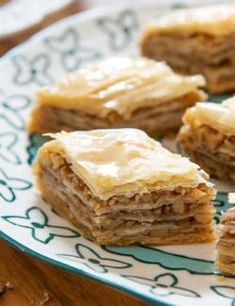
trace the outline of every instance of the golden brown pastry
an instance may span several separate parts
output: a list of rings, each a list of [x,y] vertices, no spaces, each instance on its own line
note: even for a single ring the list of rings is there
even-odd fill
[[[161,245],[206,242],[214,240],[213,225],[213,208],[212,201],[216,192],[207,180],[208,176],[199,167],[180,155],[174,154],[163,148],[160,143],[148,137],[146,133],[137,129],[106,129],[78,132],[63,132],[50,135],[55,139],[43,145],[39,150],[34,166],[34,172],[36,184],[42,195],[59,214],[72,221],[84,236],[102,245],[127,245],[138,243],[145,245]]]
[[[35,102],[35,106],[31,114],[28,126],[28,131],[37,133],[50,132],[58,132],[62,130],[70,131],[75,130],[86,130],[100,128],[129,127],[140,128],[155,136],[161,136],[170,130],[174,130],[180,127],[182,114],[186,108],[195,104],[196,102],[204,100],[205,95],[197,88],[205,84],[203,77],[199,76],[184,77],[174,73],[166,64],[142,58],[138,58],[132,59],[124,57],[117,57],[108,59],[96,64],[91,64],[75,73],[66,76],[59,82],[48,87],[39,89],[36,94]]]
[[[231,208],[224,213],[221,218],[221,223],[219,226],[219,239],[217,243],[217,253],[216,264],[219,270],[227,274],[231,274],[235,275],[235,208]]]
[[[147,57],[153,59],[166,61],[176,72],[184,74],[193,74],[198,73],[202,74],[206,77],[208,92],[217,93],[235,91],[235,4],[222,4],[217,5],[173,11],[156,20],[147,26],[141,40],[141,44],[142,54]]]
[[[178,135],[178,140],[181,148],[190,158],[213,176],[230,182],[235,183],[235,96],[223,101],[223,104],[211,103],[198,103],[193,107],[187,110],[183,118],[184,125],[181,128]]]

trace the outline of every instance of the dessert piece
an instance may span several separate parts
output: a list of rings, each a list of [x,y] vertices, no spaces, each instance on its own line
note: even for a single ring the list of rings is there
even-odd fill
[[[172,153],[162,147],[160,143],[148,137],[146,133],[137,129],[108,129],[104,130],[94,130],[86,132],[64,132],[50,135],[56,139],[46,143],[39,150],[34,167],[34,172],[36,184],[43,196],[59,214],[72,221],[84,236],[102,245],[127,245],[137,243],[148,245],[158,245],[206,242],[214,239],[213,226],[213,207],[212,202],[215,192],[211,185],[207,180],[207,175],[188,159]]]
[[[217,244],[217,253],[216,264],[219,270],[226,273],[235,275],[235,207],[228,210],[222,215],[221,219],[221,223],[219,226],[219,232],[220,236],[218,241]]]
[[[225,4],[223,5],[217,5],[173,11],[167,14],[148,25],[142,37],[141,44],[142,54],[149,58],[166,61],[176,72],[184,74],[193,74],[198,73],[202,74],[206,77],[208,92],[217,93],[235,91],[235,4]]]
[[[62,130],[70,131],[75,130],[86,130],[100,128],[129,127],[140,128],[153,135],[160,136],[171,130],[179,128],[181,124],[181,118],[185,109],[204,99],[205,95],[197,87],[204,85],[204,80],[202,76],[184,77],[176,74],[165,64],[142,58],[131,59],[123,57],[118,58],[111,58],[96,64],[91,64],[75,73],[67,76],[61,81],[55,84],[45,88],[39,89],[36,95],[36,104],[31,115],[28,126],[28,131],[37,133],[50,132],[58,132]]]
[[[235,96],[224,101],[220,104],[212,103],[198,103],[193,107],[187,110],[183,118],[184,125],[181,128],[178,135],[178,139],[181,149],[195,162],[199,164],[199,165],[213,176],[230,182],[235,183]]]

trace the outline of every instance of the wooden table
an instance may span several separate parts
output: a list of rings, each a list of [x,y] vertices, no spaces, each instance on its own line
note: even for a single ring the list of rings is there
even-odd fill
[[[24,306],[29,305],[37,306],[41,305],[70,306],[130,306],[146,306],[147,304],[125,294],[106,286],[79,276],[69,272],[64,271],[44,263],[13,248],[5,242],[0,240],[0,306]],[[8,50],[34,33],[52,22],[64,16],[77,11],[82,8],[77,6],[72,8],[64,13],[53,17],[47,20],[42,24],[38,25],[26,32],[16,36],[12,37],[0,42],[0,54],[4,54]]]

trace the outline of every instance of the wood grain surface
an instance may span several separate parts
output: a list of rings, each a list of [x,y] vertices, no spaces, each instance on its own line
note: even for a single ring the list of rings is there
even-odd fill
[[[146,306],[147,304],[121,292],[99,283],[60,269],[44,263],[13,248],[5,242],[0,240],[0,306],[38,306],[42,305],[51,306],[128,306]],[[48,17],[43,22],[28,30],[19,34],[0,41],[0,55],[3,54],[11,48],[23,41],[34,33],[55,21],[60,19],[65,16],[69,15],[81,10],[81,6],[74,4],[63,11]],[[4,1],[0,0],[0,4]]]

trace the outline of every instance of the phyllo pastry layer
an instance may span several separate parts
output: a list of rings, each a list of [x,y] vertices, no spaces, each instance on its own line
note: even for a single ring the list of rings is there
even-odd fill
[[[217,253],[216,264],[219,270],[225,273],[231,274],[235,274],[235,208],[231,208],[224,213],[221,218],[221,223],[219,226],[219,239],[217,243]]]
[[[79,130],[86,130],[100,128],[129,127],[140,128],[155,136],[161,136],[167,132],[179,128],[181,124],[181,118],[185,109],[193,105],[197,102],[205,99],[205,94],[197,88],[206,85],[203,77],[198,75],[188,77],[179,75],[173,72],[165,63],[157,62],[139,57],[132,59],[124,57],[118,57],[105,60],[96,64],[91,64],[75,73],[66,76],[59,82],[51,86],[39,89],[36,94],[35,101],[35,105],[30,117],[28,125],[28,131],[37,133]]]
[[[235,4],[225,4],[223,5],[218,5],[173,11],[165,15],[154,21],[146,27],[142,37],[141,44],[142,54],[147,57],[158,60],[165,60],[176,72],[184,74],[190,74],[201,73],[207,78],[207,89],[213,93],[218,93],[235,91]]]
[[[59,133],[51,135],[56,139],[43,145],[39,150],[34,166],[34,172],[36,184],[42,195],[59,214],[72,221],[84,236],[103,245],[127,245],[137,243],[149,245],[158,245],[206,242],[214,239],[213,226],[213,207],[211,202],[215,194],[213,187],[207,180],[207,175],[188,159],[172,153],[162,147],[161,144],[148,137],[143,131],[135,129],[108,129],[83,132]]]
[[[215,177],[234,183],[235,181],[235,96],[226,100],[225,100],[220,104],[208,102],[209,103],[199,103],[187,110],[183,118],[184,126],[181,127],[178,135],[178,139],[181,149],[195,162],[208,172]]]

